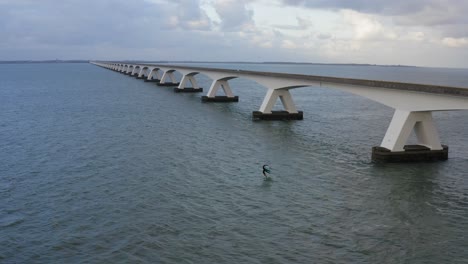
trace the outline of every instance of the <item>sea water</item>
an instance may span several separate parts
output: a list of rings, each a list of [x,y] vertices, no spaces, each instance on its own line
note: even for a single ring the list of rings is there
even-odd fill
[[[466,263],[468,256],[468,113],[464,111],[436,112],[434,117],[443,144],[449,145],[449,160],[444,162],[408,164],[375,164],[370,161],[371,147],[380,144],[393,114],[393,109],[361,97],[335,90],[313,87],[291,90],[298,109],[304,112],[304,121],[253,122],[250,115],[259,108],[267,90],[250,80],[236,79],[230,81],[234,94],[240,97],[239,103],[200,103],[201,94],[175,94],[171,88],[158,86],[89,64],[0,64],[0,263]],[[202,66],[397,81],[468,87],[468,70],[403,67],[325,65],[243,64],[196,64]],[[264,181],[262,169],[264,163],[271,167],[271,181]],[[206,92],[212,81],[200,74],[197,79]]]

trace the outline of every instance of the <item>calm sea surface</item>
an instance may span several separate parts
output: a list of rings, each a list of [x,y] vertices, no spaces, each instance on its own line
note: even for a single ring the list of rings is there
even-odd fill
[[[339,91],[322,88],[304,88],[291,91],[298,108],[304,112],[304,121],[252,122],[251,112],[259,109],[266,90],[250,80],[238,79],[230,81],[234,92],[241,102],[228,104],[200,103],[200,94],[174,94],[171,88],[158,86],[89,64],[22,64],[18,65],[0,65],[0,263],[468,263],[468,111],[439,112],[434,114],[442,142],[450,147],[449,160],[445,162],[412,164],[374,164],[370,162],[371,147],[380,144],[393,114],[392,109],[369,100]],[[468,70],[450,69],[361,66],[201,64],[207,66],[426,83],[468,87]],[[270,163],[273,181],[263,181],[261,166]],[[211,82],[206,76],[198,76],[198,82],[207,90]]]

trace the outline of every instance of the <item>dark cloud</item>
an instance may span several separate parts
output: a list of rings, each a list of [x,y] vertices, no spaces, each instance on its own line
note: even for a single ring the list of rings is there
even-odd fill
[[[418,0],[395,0],[391,1],[385,0],[283,0],[284,3],[288,5],[310,7],[308,8],[331,9],[350,9],[365,13],[376,13],[393,15],[410,13],[418,11],[422,7],[428,4],[432,5],[434,1]]]
[[[363,0],[282,0],[284,4],[294,6],[300,6],[309,8],[324,9],[349,9],[364,13],[392,16],[396,17],[396,22],[400,24],[409,25],[422,25],[427,26],[453,24],[467,24],[468,20],[466,15],[468,12],[468,1],[452,0]]]
[[[41,59],[91,59],[114,60],[128,59],[143,60],[234,60],[241,59],[248,60],[250,56],[262,54],[253,46],[246,50],[247,41],[239,37],[237,32],[223,32],[211,31],[212,23],[201,8],[199,0],[173,0],[167,1],[131,0],[101,0],[97,1],[81,0],[58,1],[54,0],[0,0],[0,56],[0,60]],[[223,27],[232,29],[247,23],[252,23],[252,13],[246,10],[244,5],[238,5],[235,1],[225,6],[219,6],[218,10],[223,16]],[[241,14],[229,14],[229,7],[242,11]]]
[[[188,36],[179,31],[189,30],[209,30],[211,26],[210,21],[204,12],[200,9],[199,0],[182,0],[169,2],[137,0],[101,0],[97,1],[77,0],[58,1],[52,0],[33,1],[29,0],[0,0],[0,35],[3,39],[0,43],[0,59],[27,59],[31,58],[44,59],[59,56],[63,58],[83,58],[84,54],[96,54],[100,52],[112,56],[111,51],[116,53],[114,57],[128,53],[138,54],[142,50],[150,48],[154,49],[159,47],[164,48],[167,42],[165,37],[172,31],[178,32],[172,36],[185,45],[198,39],[188,40]],[[178,22],[174,27],[170,28],[166,27],[174,16]]]
[[[10,41],[19,41],[24,45],[28,44],[55,45],[93,45],[118,40],[122,42],[129,37],[134,36],[134,32],[140,28],[151,26],[160,22],[153,14],[160,11],[157,5],[149,4],[143,0],[125,1],[120,0],[82,1],[77,0],[61,1],[44,0],[40,1],[18,1],[0,1],[0,13],[2,28],[0,28],[0,34]]]

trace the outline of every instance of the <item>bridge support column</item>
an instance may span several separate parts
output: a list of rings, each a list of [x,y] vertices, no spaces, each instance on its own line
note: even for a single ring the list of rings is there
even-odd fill
[[[174,75],[174,71],[172,70],[167,70],[169,71],[165,71],[159,83],[156,84],[159,86],[178,86],[179,84],[176,80],[175,76]],[[167,82],[165,81],[169,78],[171,81],[172,82]]]
[[[149,74],[147,78],[146,80],[145,78],[145,82],[154,82],[159,83],[161,79],[159,75],[159,69],[152,69]],[[156,78],[153,78],[154,77]]]
[[[294,103],[291,95],[288,89],[269,89],[264,99],[259,111],[253,111],[253,119],[256,120],[303,120],[303,111],[297,111],[296,107]],[[280,99],[285,110],[283,111],[271,111],[276,103],[278,98]]]
[[[132,76],[133,77],[138,78],[139,75],[141,71],[141,69],[137,69],[133,71]]]
[[[432,117],[432,111],[426,111],[416,112],[400,110],[396,109],[394,115],[380,147],[373,147],[372,152],[372,161],[397,162],[430,161],[443,160],[448,160],[448,146],[441,145],[438,133]],[[418,141],[418,145],[405,145],[413,129]]]
[[[135,69],[131,72],[130,76],[134,77],[138,77],[140,70],[141,72],[140,68],[133,68]]]
[[[142,68],[136,78],[139,79],[146,79],[145,73],[146,75],[147,73],[147,68]]]
[[[228,80],[214,80],[208,92],[207,96],[202,96],[201,98],[202,102],[238,102],[239,100],[238,96],[234,96],[232,91],[228,82]],[[221,87],[226,95],[227,96],[216,96],[216,94],[219,89]]]
[[[189,93],[202,92],[204,88],[200,88],[193,74],[187,74],[183,76],[178,88],[174,88],[174,92],[179,93]],[[190,88],[185,87],[187,83],[188,80],[191,83],[192,87]]]

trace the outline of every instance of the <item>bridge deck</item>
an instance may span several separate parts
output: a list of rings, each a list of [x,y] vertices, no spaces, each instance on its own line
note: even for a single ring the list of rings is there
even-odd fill
[[[274,77],[286,79],[319,82],[324,83],[345,85],[362,86],[380,88],[429,93],[456,96],[468,97],[468,88],[467,88],[433,85],[410,83],[361,79],[345,78],[324,76],[320,76],[299,74],[283,73],[241,70],[214,68],[180,65],[169,65],[141,63],[133,63],[130,65],[136,65],[152,67],[159,67],[190,70],[204,72],[202,71],[207,71],[223,73],[227,73],[242,77],[242,75]]]

